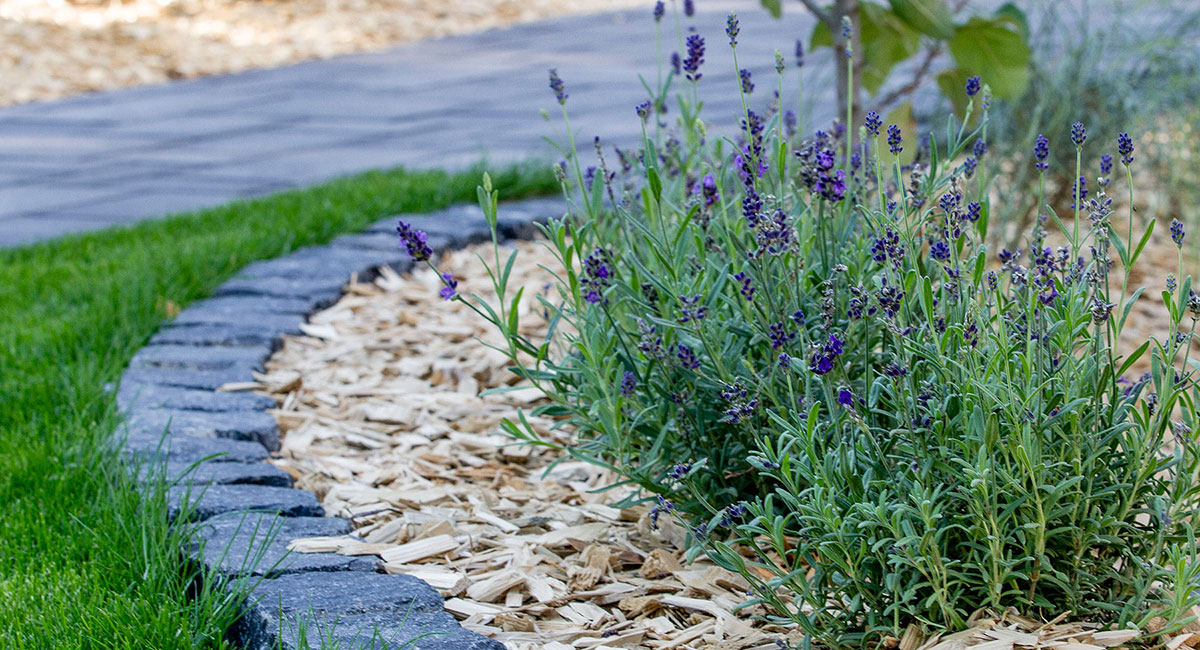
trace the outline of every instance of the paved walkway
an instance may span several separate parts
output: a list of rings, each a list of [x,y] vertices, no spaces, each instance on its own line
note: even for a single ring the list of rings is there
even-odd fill
[[[281,68],[82,96],[57,102],[0,109],[0,246],[14,245],[204,207],[306,185],[365,170],[395,166],[460,168],[485,158],[498,164],[553,153],[542,137],[561,134],[561,119],[547,124],[538,111],[558,109],[547,85],[547,68],[557,66],[567,85],[572,120],[582,143],[599,134],[612,143],[632,141],[641,131],[632,108],[646,97],[636,75],[656,76],[654,30],[648,3],[645,10],[563,18],[494,31],[411,44],[380,53],[356,55]],[[766,76],[773,66],[773,49],[791,50],[794,39],[811,31],[811,18],[794,6],[782,22],[770,19],[755,0],[703,1],[695,22],[709,44],[702,85],[733,84],[733,68],[724,33],[725,13],[737,9],[744,25],[739,63]],[[709,120],[732,123],[739,109],[726,85],[723,104],[712,92],[706,111]],[[670,18],[665,54],[679,48]]]
[[[547,68],[557,67],[565,80],[576,137],[586,146],[598,134],[610,145],[636,142],[641,130],[632,108],[647,97],[636,76],[656,77],[654,26],[648,0],[646,9],[548,20],[507,29],[416,43],[389,50],[273,69],[76,97],[62,101],[0,109],[0,248],[141,220],[307,185],[366,170],[403,165],[412,168],[461,168],[485,158],[494,165],[539,156],[557,159],[542,137],[563,138],[561,119],[547,83]],[[795,40],[811,33],[812,19],[797,3],[787,3],[783,20],[772,20],[755,0],[702,0],[694,23],[709,42],[702,84],[707,123],[734,128],[742,111],[732,88],[736,81],[724,29],[726,13],[737,10],[742,23],[738,63],[756,73],[759,86],[754,105],[764,105],[769,98],[776,47],[790,56]],[[1184,6],[1196,0],[1155,0],[1152,10],[1112,11],[1136,0],[1062,0],[1092,24],[1117,22],[1156,35],[1172,5]],[[832,54],[827,48],[810,57],[804,71],[809,126],[833,119]],[[673,21],[667,16],[663,52],[681,49]],[[1002,0],[972,0],[979,6],[1000,5]],[[543,108],[551,111],[551,124],[538,115]],[[907,76],[899,70],[891,78],[900,84]]]

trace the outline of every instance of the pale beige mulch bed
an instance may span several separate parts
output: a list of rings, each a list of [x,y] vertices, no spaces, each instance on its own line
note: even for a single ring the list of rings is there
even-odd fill
[[[404,42],[505,26],[560,15],[651,5],[647,0],[0,0],[0,79],[0,106],[62,97],[78,93],[273,66],[383,48]]]
[[[500,420],[536,403],[539,395],[530,387],[480,398],[478,392],[513,383],[502,356],[476,339],[498,344],[500,339],[463,305],[440,301],[437,275],[423,267],[404,279],[387,270],[372,283],[352,283],[342,300],[304,325],[306,336],[288,337],[260,379],[260,391],[279,400],[274,414],[285,434],[276,464],[293,474],[299,487],[314,490],[329,513],[352,519],[356,537],[306,539],[293,544],[294,551],[381,555],[387,572],[410,574],[426,580],[448,598],[445,606],[469,628],[499,640],[513,649],[552,648],[773,648],[800,640],[796,629],[764,623],[760,607],[734,611],[747,594],[744,580],[703,560],[686,567],[681,562],[685,531],[663,516],[657,531],[650,527],[647,507],[617,508],[621,490],[597,492],[615,478],[590,464],[562,459],[558,451],[516,445],[497,433]],[[1088,650],[1120,646],[1138,635],[1137,631],[1097,632],[1094,626],[1056,621],[1047,624],[1008,614],[981,613],[972,629],[943,637],[925,638],[914,630],[891,643],[905,650],[978,646],[993,650],[1034,647]],[[524,242],[513,275],[527,286],[521,314],[525,332],[539,341],[546,328],[536,296],[557,299],[548,274],[537,265],[556,266],[541,244]],[[459,277],[460,291],[494,298],[479,255],[492,259],[489,245],[444,255],[438,265]],[[544,437],[566,443],[570,432],[553,430],[550,420],[531,419]],[[1184,633],[1167,643],[1170,650],[1200,642],[1200,634]]]

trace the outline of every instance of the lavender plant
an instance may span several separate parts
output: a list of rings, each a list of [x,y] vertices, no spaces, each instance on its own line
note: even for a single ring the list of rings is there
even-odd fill
[[[989,211],[986,159],[978,147],[988,126],[987,85],[970,79],[965,114],[948,118],[945,134],[929,136],[927,163],[902,167],[903,135],[870,112],[853,140],[845,123],[800,137],[782,104],[787,67],[778,65],[774,96],[756,105],[747,73],[730,90],[742,98],[736,131],[722,137],[701,118],[705,37],[691,33],[679,71],[664,67],[650,100],[630,109],[644,124],[641,145],[617,152],[618,168],[609,168],[602,155],[589,167],[574,148],[564,81],[552,70],[549,84],[562,108],[568,145],[558,170],[570,212],[542,228],[556,261],[559,299],[540,298],[552,325],[545,340],[530,340],[519,333],[518,294],[506,290],[513,261],[493,247],[497,306],[457,293],[450,277],[442,296],[464,301],[503,333],[514,372],[549,398],[533,411],[574,429],[577,442],[563,452],[611,468],[655,504],[651,518],[680,517],[691,527],[692,550],[745,577],[772,617],[798,624],[812,642],[832,647],[875,646],[913,624],[939,630],[962,627],[977,608],[990,607],[1049,617],[1062,613],[1117,625],[1142,624],[1155,615],[1178,626],[1200,587],[1193,521],[1200,493],[1195,360],[1190,357],[1200,302],[1179,262],[1177,280],[1161,297],[1170,335],[1126,351],[1117,345],[1132,307],[1142,294],[1127,277],[1153,235],[1152,221],[1137,239],[1116,237],[1109,225],[1122,205],[1107,192],[1134,183],[1132,139],[1071,128],[1077,161],[1087,148],[1116,145],[1123,175],[1106,168],[1099,178],[1074,169],[1073,213],[1059,215],[1045,203],[1041,183],[1028,186],[1047,216],[1028,233],[1022,249],[993,252],[985,245]],[[400,236],[416,260],[430,260],[422,235],[401,223]],[[528,444],[547,445],[523,416],[503,428]],[[479,202],[495,233],[498,194],[485,177]],[[1025,163],[1044,175],[1051,143],[1041,138]],[[655,109],[673,88],[678,91],[674,126]],[[727,32],[737,74],[737,41],[748,37],[730,15]],[[1186,234],[1181,223],[1169,234],[1181,251]],[[1131,376],[1131,368],[1149,361],[1149,373]]]

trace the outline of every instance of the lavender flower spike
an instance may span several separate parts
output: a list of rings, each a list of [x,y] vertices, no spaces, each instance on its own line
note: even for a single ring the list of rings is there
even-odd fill
[[[882,123],[882,119],[878,113],[874,111],[869,111],[865,117],[865,126],[867,131],[870,135],[877,136]]]
[[[752,93],[755,87],[752,81],[751,73],[748,69],[744,69],[739,70],[739,76],[742,92],[747,95]]]
[[[728,14],[727,20],[726,33],[729,38],[731,47],[736,47],[737,43],[737,37],[740,32],[740,26],[736,14],[732,13]]]
[[[1071,140],[1077,149],[1081,149],[1086,139],[1086,130],[1082,122],[1075,122],[1071,128]]]
[[[1133,160],[1134,145],[1129,134],[1125,132],[1118,134],[1118,152],[1122,157],[1122,163],[1127,166],[1131,164]]]
[[[665,5],[663,0],[658,0],[654,7],[653,13],[654,21],[657,23],[661,22],[665,12]]]
[[[902,142],[902,137],[900,129],[897,124],[890,124],[887,129],[889,149],[893,155],[898,155],[903,151]]]
[[[440,291],[441,298],[445,301],[451,300],[458,295],[456,291],[458,284],[453,275],[449,273],[442,273],[441,275],[444,285]]]
[[[1177,246],[1181,248],[1185,235],[1184,224],[1177,219],[1172,218],[1170,227],[1171,239]]]
[[[1043,134],[1039,134],[1036,141],[1034,149],[1034,154],[1037,161],[1034,166],[1040,171],[1046,171],[1049,166],[1045,161],[1049,154],[1049,141]]]
[[[800,40],[796,40],[795,45],[795,59],[797,68],[802,68],[805,63],[803,42]]]
[[[683,7],[684,5],[684,12],[685,16],[689,17],[693,17],[695,13],[695,9],[694,0],[684,0]]]
[[[980,76],[972,76],[966,81],[965,90],[968,97],[973,97],[980,91],[981,87]]]
[[[427,243],[427,236],[425,232],[411,228],[407,223],[401,220],[398,224],[397,231],[401,243],[405,248],[412,261],[419,263],[427,260],[432,256],[433,251]]]
[[[559,76],[556,68],[551,68],[549,71],[549,86],[553,91],[557,100],[560,105],[564,105],[568,96],[565,92],[564,84],[562,80]]]
[[[704,63],[705,43],[704,39],[696,33],[688,36],[686,41],[687,51],[687,55],[682,64],[688,80],[695,82],[700,80],[702,75],[699,71],[700,66]]]

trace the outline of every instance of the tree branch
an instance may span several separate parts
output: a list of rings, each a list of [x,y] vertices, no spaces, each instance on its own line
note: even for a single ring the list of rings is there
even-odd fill
[[[925,58],[909,82],[903,86],[894,90],[876,102],[877,109],[882,109],[906,95],[913,93],[920,85],[925,76],[929,71],[933,62],[941,52],[941,44],[931,44],[927,49]]]
[[[830,30],[836,32],[839,26],[835,22],[832,16],[819,7],[813,0],[800,0],[803,5],[820,21],[828,26]]]

